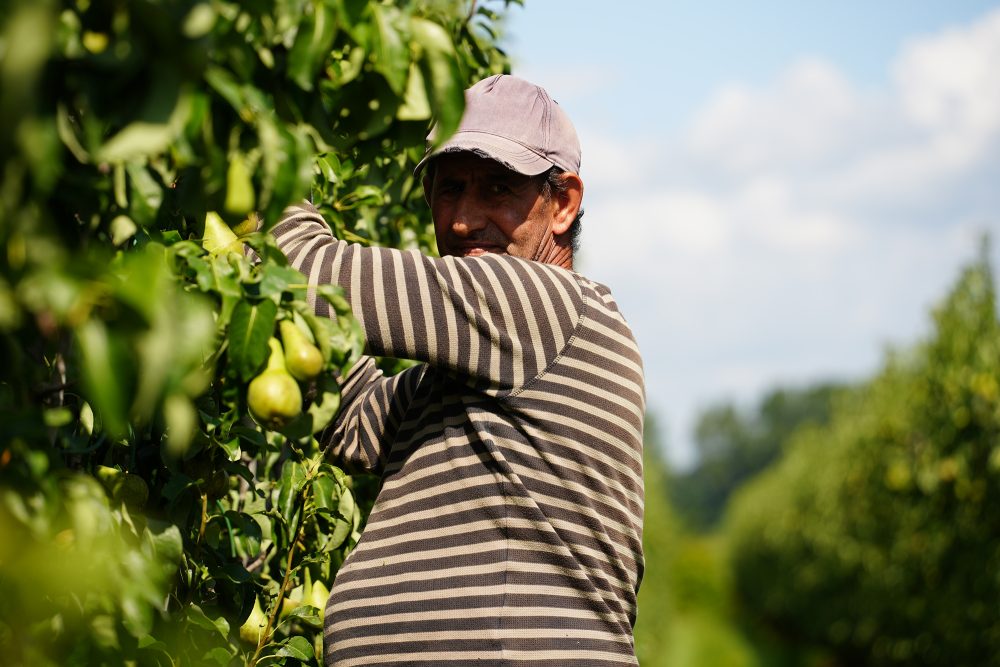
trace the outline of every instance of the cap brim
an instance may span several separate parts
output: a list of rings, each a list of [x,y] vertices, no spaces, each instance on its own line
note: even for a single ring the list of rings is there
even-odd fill
[[[496,135],[481,132],[467,131],[460,131],[447,140],[444,144],[427,153],[414,169],[414,174],[419,174],[430,160],[443,154],[466,151],[475,153],[494,160],[512,170],[527,176],[534,176],[549,170],[554,164],[537,153],[512,140]]]

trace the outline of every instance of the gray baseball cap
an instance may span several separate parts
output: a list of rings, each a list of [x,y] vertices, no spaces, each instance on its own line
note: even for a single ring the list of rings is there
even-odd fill
[[[468,151],[491,158],[522,174],[530,176],[538,175],[554,166],[569,172],[579,173],[581,161],[581,150],[577,134],[568,116],[543,88],[515,76],[500,74],[483,79],[465,91],[466,107],[457,132],[441,145],[428,151],[417,166],[414,173],[419,173],[431,159],[444,153]],[[433,142],[436,128],[428,135],[428,143]]]

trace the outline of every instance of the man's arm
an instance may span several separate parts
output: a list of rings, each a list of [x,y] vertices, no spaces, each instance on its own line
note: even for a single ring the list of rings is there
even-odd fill
[[[413,367],[387,378],[376,365],[373,357],[365,356],[360,359],[340,381],[342,408],[335,422],[320,436],[323,443],[332,442],[330,455],[349,465],[379,475],[384,466],[396,432],[422,373],[423,367]]]
[[[413,251],[365,247],[336,240],[314,207],[307,203],[290,207],[272,233],[294,267],[307,276],[309,284],[341,284],[364,331],[369,353],[421,361],[451,374],[486,393],[501,396],[516,392],[541,375],[569,344],[586,305],[576,275],[559,268],[500,255],[471,258],[432,258]],[[312,296],[317,314],[329,316],[329,305]]]

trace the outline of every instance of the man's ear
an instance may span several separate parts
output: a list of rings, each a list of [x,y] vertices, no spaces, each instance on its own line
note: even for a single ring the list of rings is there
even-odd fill
[[[553,225],[553,233],[557,236],[564,234],[569,230],[577,216],[581,206],[584,187],[582,180],[577,173],[566,172],[559,175],[564,187],[559,190],[553,192],[552,202],[555,206]]]

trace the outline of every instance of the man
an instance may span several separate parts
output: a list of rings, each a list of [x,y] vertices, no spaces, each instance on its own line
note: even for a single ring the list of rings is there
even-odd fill
[[[369,353],[425,362],[392,377],[384,377],[367,357],[342,378],[343,408],[330,433],[337,456],[382,475],[382,487],[362,538],[337,575],[325,614],[325,658],[328,664],[635,665],[632,632],[641,573],[643,375],[637,346],[608,289],[571,271],[582,196],[579,142],[568,117],[543,89],[512,76],[493,76],[471,87],[459,132],[420,162],[426,199],[432,212],[440,258],[382,248],[366,248],[337,241],[311,205],[291,207],[273,232],[281,248],[311,282],[342,284],[366,335]],[[316,312],[328,315],[328,305],[319,301]]]

